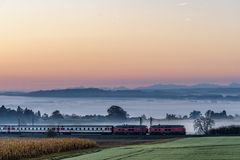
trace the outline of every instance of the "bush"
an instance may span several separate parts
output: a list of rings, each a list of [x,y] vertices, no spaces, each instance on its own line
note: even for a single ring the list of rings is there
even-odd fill
[[[57,137],[57,133],[54,131],[50,129],[49,131],[48,129],[47,136],[48,138],[52,138]]]
[[[225,126],[223,127],[210,129],[209,131],[209,135],[240,135],[240,126]]]

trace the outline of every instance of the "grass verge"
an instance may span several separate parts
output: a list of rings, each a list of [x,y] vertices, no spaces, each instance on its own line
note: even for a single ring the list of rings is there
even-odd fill
[[[103,150],[99,152],[81,156],[73,158],[65,159],[66,160],[148,160],[146,159],[153,160],[212,160],[239,160],[240,154],[239,149],[240,151],[240,137],[203,137],[201,138],[187,138],[178,140],[171,142],[165,143],[149,144],[120,147],[108,149]]]

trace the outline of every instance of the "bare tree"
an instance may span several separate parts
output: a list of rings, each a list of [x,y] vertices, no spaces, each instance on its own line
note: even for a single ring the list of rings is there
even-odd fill
[[[205,117],[201,116],[201,117],[195,120],[194,121],[194,130],[195,130],[197,134],[206,134],[204,135],[208,134],[208,132],[215,124],[214,120],[209,117]]]

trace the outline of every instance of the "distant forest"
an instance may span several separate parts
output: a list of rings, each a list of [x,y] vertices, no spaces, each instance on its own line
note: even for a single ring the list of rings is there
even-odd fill
[[[42,114],[40,111],[35,112],[27,108],[23,109],[19,105],[16,110],[8,108],[1,106],[0,109],[0,124],[57,124],[61,123],[65,124],[67,123],[71,124],[77,123],[81,124],[86,123],[94,123],[99,122],[97,123],[112,122],[124,122],[144,120],[147,121],[151,119],[160,120],[186,120],[190,119],[194,120],[204,115],[213,119],[239,119],[240,117],[239,115],[228,115],[225,110],[219,113],[209,110],[203,115],[200,111],[193,111],[188,115],[184,115],[166,114],[166,117],[162,119],[157,119],[153,117],[147,117],[143,115],[139,117],[132,117],[124,110],[118,106],[111,106],[107,111],[107,115],[85,115],[83,116],[74,114],[70,115],[64,114],[57,110],[53,112],[49,115],[45,113]]]
[[[73,89],[55,90],[39,91],[27,93],[26,96],[37,97],[109,97],[122,97],[127,98],[125,97],[132,98],[149,98],[170,99],[177,99],[182,100],[180,99],[202,100],[240,100],[240,88],[182,88],[172,89],[150,90],[115,90],[106,90],[95,88],[88,88],[84,89]]]
[[[150,89],[140,89],[142,88],[132,90],[128,89],[120,90],[116,90],[93,88],[70,89],[49,90],[24,93],[18,92],[8,92],[0,93],[0,95],[11,96],[17,96],[40,97],[65,97],[63,98],[69,97],[73,98],[75,97],[82,98],[97,97],[101,98],[105,97],[110,98],[110,97],[119,98],[154,98],[163,99],[186,100],[223,100],[240,101],[240,87],[234,88],[229,87],[229,88],[222,87],[218,88],[173,88],[169,88],[155,89],[154,88]]]

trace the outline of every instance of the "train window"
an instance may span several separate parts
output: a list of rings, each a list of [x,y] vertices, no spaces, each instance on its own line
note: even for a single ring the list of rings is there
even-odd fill
[[[34,130],[34,128],[31,129]]]
[[[102,128],[99,129],[102,130]]]
[[[78,129],[81,130],[81,128]]]
[[[75,128],[75,130],[78,130],[78,128]]]
[[[105,130],[108,130],[106,127]]]
[[[94,130],[94,128],[91,129]]]
[[[42,130],[42,128],[39,129]]]
[[[87,129],[90,130],[90,128]]]
[[[38,130],[38,128],[35,129]]]
[[[73,130],[73,128],[70,129]]]
[[[85,128],[82,130],[87,130]]]
[[[98,130],[98,128],[95,129]]]

